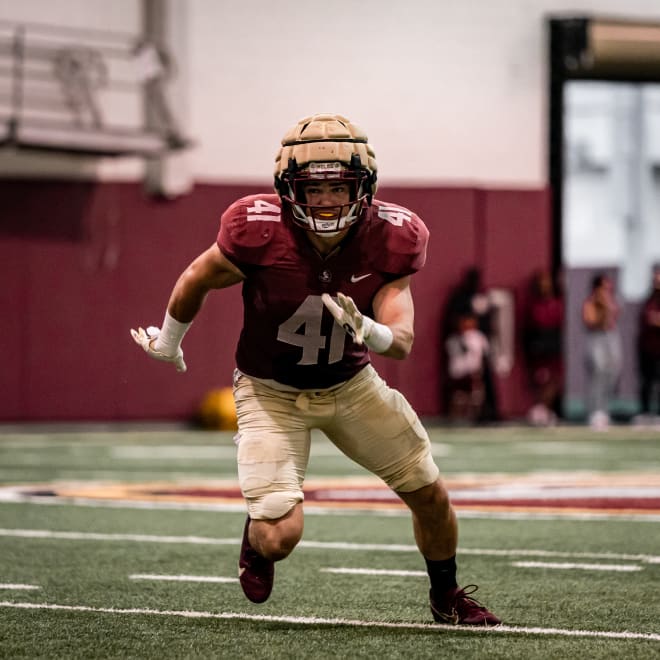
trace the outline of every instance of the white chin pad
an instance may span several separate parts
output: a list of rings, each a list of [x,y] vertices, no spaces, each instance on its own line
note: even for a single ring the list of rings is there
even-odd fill
[[[310,226],[312,226],[314,231],[318,233],[325,234],[328,232],[332,232],[336,234],[341,228],[342,223],[336,218],[334,218],[331,220],[319,220],[318,218],[314,219],[310,218]]]

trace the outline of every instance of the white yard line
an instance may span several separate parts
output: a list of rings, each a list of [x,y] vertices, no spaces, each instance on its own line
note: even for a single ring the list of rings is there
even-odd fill
[[[39,539],[111,541],[165,543],[174,543],[200,545],[239,545],[241,541],[239,537],[231,538],[218,538],[195,536],[152,535],[43,530],[37,529],[18,529],[0,528],[0,537],[17,537]],[[660,556],[640,554],[572,552],[537,549],[498,549],[476,548],[459,548],[459,554],[466,554],[484,556],[566,558],[567,559],[607,559],[617,561],[634,561],[651,564],[660,564]],[[299,545],[300,548],[320,549],[331,549],[352,551],[419,552],[415,544],[387,544],[309,541],[302,540]]]
[[[591,570],[598,571],[631,572],[639,571],[643,570],[641,566],[635,565],[594,564],[574,563],[557,563],[526,561],[519,561],[517,562],[511,562],[511,566],[526,568],[542,568],[572,570]]]
[[[181,482],[208,482],[209,474],[199,471],[173,472],[167,469],[159,469],[147,470],[142,469],[131,472],[131,479],[146,482],[156,481]],[[85,477],[89,482],[100,481],[121,481],[126,484],[126,469],[117,467],[117,469],[91,470],[85,471]],[[4,467],[0,470],[0,480],[9,482],[21,480],[31,481],[35,474],[34,467],[26,466]],[[80,473],[75,471],[69,471],[67,467],[63,467],[58,470],[58,480],[60,484],[79,481]],[[235,471],[231,472],[214,472],[213,479],[222,480],[230,480],[235,479]],[[45,466],[43,456],[39,461],[38,467],[51,469],[52,466]]]
[[[146,574],[133,574],[128,577],[134,580],[169,581],[207,583],[237,583],[239,582],[238,578],[234,578],[218,576],[202,576],[180,575],[168,575]]]
[[[526,568],[543,568],[573,570],[588,570],[630,572],[643,570],[641,566],[635,565],[595,564],[565,563],[530,562],[511,562],[511,566]],[[318,569],[322,573],[356,575],[377,576],[418,577],[426,578],[428,574],[424,571],[379,569],[339,567],[328,567]],[[168,581],[206,583],[235,583],[239,582],[238,578],[214,576],[169,575],[149,574],[133,574],[128,577],[133,580]]]
[[[227,459],[236,457],[236,446],[218,445],[196,445],[164,446],[156,447],[148,445],[121,445],[109,448],[109,453],[112,458],[118,459],[158,461],[202,460],[217,459],[223,458]]]
[[[181,611],[173,610],[158,610],[138,608],[129,608],[125,609],[92,607],[81,605],[63,605],[47,603],[19,603],[0,600],[0,607],[7,608],[95,613],[134,616],[163,616],[201,619],[237,620],[317,626],[321,625],[372,628],[415,630],[423,630],[431,633],[448,631],[464,633],[489,634],[550,635],[558,636],[618,639],[636,639],[660,642],[660,634],[624,631],[599,631],[556,628],[525,627],[501,625],[493,627],[459,626],[435,624],[357,620],[336,618],[259,615],[236,612]]]
[[[37,590],[42,587],[35,585],[22,584],[4,583],[0,583],[0,590]]]
[[[373,575],[385,575],[411,577],[427,577],[427,573],[423,571],[399,570],[351,568],[340,568],[320,568],[320,572],[339,574]]]
[[[76,506],[90,508],[96,508],[152,510],[201,511],[224,512],[246,512],[245,502],[236,502],[236,504],[224,504],[197,502],[173,502],[169,501],[157,502],[138,500],[110,499],[100,499],[81,497],[57,496],[39,496],[24,494],[15,490],[0,488],[0,502],[23,503],[51,506]],[[305,512],[310,513],[306,508]]]
[[[566,562],[562,563],[539,562],[526,561],[519,561],[515,562],[511,562],[511,566],[523,568],[542,568],[572,570],[589,570],[623,572],[632,572],[644,570],[640,565],[593,564],[573,563]],[[337,568],[321,568],[319,572],[341,574],[388,576],[417,577],[427,577],[427,573],[423,571],[399,570],[359,568],[335,567]]]
[[[585,522],[596,521],[643,522],[656,523],[660,522],[660,515],[653,513],[605,513],[596,511],[592,512],[584,512],[562,511],[557,513],[528,511],[490,511],[466,510],[456,506],[458,518],[506,520],[536,521],[540,520],[563,521],[581,521]]]
[[[85,532],[75,532],[21,529],[0,529],[0,536],[29,538],[36,539],[79,540],[106,541],[144,542],[161,543],[175,543],[199,545],[240,545],[240,538],[229,538],[225,539],[193,536],[178,536],[134,534],[116,534]]]
[[[176,445],[172,446],[164,445],[155,447],[154,445],[123,445],[111,447],[109,451],[110,455],[116,459],[145,460],[151,461],[186,460],[231,459],[236,459],[236,447],[233,443],[229,445]],[[314,457],[331,457],[344,458],[342,453],[333,445],[329,444],[325,446],[316,446],[313,451]],[[433,445],[439,452],[446,451],[446,445]]]

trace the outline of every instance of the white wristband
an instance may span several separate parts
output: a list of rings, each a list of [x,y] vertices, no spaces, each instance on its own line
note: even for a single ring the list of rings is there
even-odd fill
[[[166,311],[166,312],[160,332],[153,346],[154,350],[158,351],[166,355],[173,356],[177,354],[184,336],[193,322],[183,323],[177,320]]]
[[[364,338],[364,343],[372,350],[377,353],[384,353],[389,349],[393,342],[393,334],[391,330],[387,325],[381,324],[367,316],[363,316]]]

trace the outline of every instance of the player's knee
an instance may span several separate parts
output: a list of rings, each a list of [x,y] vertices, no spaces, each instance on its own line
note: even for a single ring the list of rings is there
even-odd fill
[[[278,561],[287,557],[297,545],[302,535],[302,516],[301,511],[296,512],[295,507],[302,499],[302,493],[290,492],[276,492],[253,498],[248,498],[248,511],[253,521],[252,526],[255,536],[255,547],[259,553],[273,561]]]
[[[435,482],[439,475],[439,471],[431,455],[427,454],[424,458],[411,465],[407,466],[402,470],[392,479],[388,480],[388,484],[395,492],[411,492],[416,491]]]
[[[249,514],[252,519],[265,520],[275,520],[283,517],[297,504],[303,500],[302,494],[294,492],[288,492],[278,491],[252,498],[248,498],[248,508]]]
[[[436,479],[433,483],[429,485],[412,492],[405,493],[406,497],[404,498],[415,511],[420,514],[431,513],[434,517],[439,514],[443,516],[449,515],[451,508],[451,504],[448,492],[440,480]]]

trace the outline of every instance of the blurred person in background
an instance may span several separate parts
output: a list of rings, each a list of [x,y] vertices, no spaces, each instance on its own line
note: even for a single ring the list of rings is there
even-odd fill
[[[593,430],[606,430],[610,423],[610,405],[620,379],[622,368],[622,345],[618,326],[620,307],[616,299],[614,283],[611,277],[603,273],[593,276],[590,293],[582,304],[582,320],[586,330],[585,363],[587,374],[587,387],[586,398],[588,422]]]
[[[651,292],[645,301],[640,312],[638,342],[638,369],[640,386],[639,390],[640,402],[640,414],[633,419],[637,423],[655,423],[660,422],[660,265],[653,268]]]
[[[528,421],[535,426],[546,426],[556,424],[559,399],[563,384],[563,358],[562,341],[564,318],[564,301],[549,270],[539,270],[532,276],[530,297],[525,315],[523,340],[528,369],[529,382],[534,396],[534,403],[528,413]]]
[[[456,331],[449,336],[444,344],[447,360],[449,399],[448,417],[451,421],[472,423],[481,418],[484,401],[484,374],[489,356],[489,339],[479,330],[477,320],[473,313],[466,312],[459,316]]]
[[[456,579],[457,519],[432,454],[429,436],[403,394],[388,387],[370,363],[370,352],[397,359],[408,357],[414,340],[414,306],[409,280],[425,263],[429,231],[419,217],[406,208],[375,199],[377,166],[374,153],[363,131],[340,115],[320,114],[303,119],[285,134],[275,164],[275,192],[241,197],[222,214],[217,240],[191,263],[173,287],[162,327],[132,330],[132,337],[151,356],[185,370],[181,341],[211,291],[241,284],[244,302],[243,325],[238,344],[234,389],[238,427],[237,442],[238,480],[248,508],[239,559],[239,581],[246,597],[257,604],[268,600],[274,583],[274,563],[286,558],[301,540],[303,529],[303,485],[310,453],[311,429],[319,429],[348,457],[383,480],[409,508],[412,514],[414,536],[429,575],[431,613],[436,622],[482,626],[498,624],[500,620],[471,596],[476,586],[459,587]]]
[[[460,317],[469,314],[475,318],[478,330],[486,337],[491,348],[496,340],[495,333],[497,308],[493,305],[488,293],[483,289],[481,270],[477,267],[470,267],[464,274],[462,279],[450,295],[444,312],[444,331],[443,336],[445,340],[456,331]],[[482,376],[484,397],[479,416],[477,421],[486,423],[500,421],[500,416],[493,364],[491,360],[492,352],[484,363]]]

